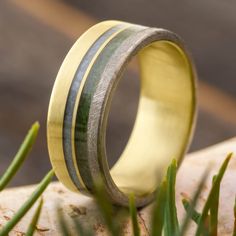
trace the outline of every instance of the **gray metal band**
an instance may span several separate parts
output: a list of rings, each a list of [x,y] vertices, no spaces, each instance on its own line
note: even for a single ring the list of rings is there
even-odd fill
[[[143,29],[143,27],[137,26],[133,26],[121,32],[111,40],[108,44],[102,51],[94,63],[86,80],[81,96],[78,109],[76,118],[75,137],[75,146],[76,158],[79,170],[86,186],[90,191],[93,189],[94,181],[90,173],[90,169],[88,161],[88,146],[87,142],[88,130],[88,124],[89,114],[94,115],[90,113],[91,102],[93,98],[98,84],[101,80],[101,76],[111,56],[120,46],[127,38]]]
[[[109,112],[111,99],[122,75],[122,74],[131,58],[137,54],[140,50],[153,42],[164,40],[172,42],[182,48],[187,55],[188,51],[184,46],[181,39],[175,34],[166,30],[151,28],[147,28],[133,34],[125,40],[123,42],[111,56],[108,61],[107,61],[102,73],[99,77],[99,82],[93,95],[90,104],[88,119],[88,123],[86,141],[86,146],[85,146],[87,154],[86,159],[88,167],[87,171],[90,175],[91,181],[96,182],[97,176],[102,175],[103,180],[105,183],[106,190],[109,196],[113,201],[116,204],[128,205],[128,198],[112,180],[107,162],[105,136],[104,130],[106,130],[107,118]],[[186,144],[182,154],[183,157],[191,140],[193,131],[195,127],[196,112],[196,100],[192,110],[192,117],[189,126],[189,133],[186,139]],[[136,202],[137,206],[142,206],[147,204],[152,201],[155,195],[155,191],[144,197],[136,196]],[[195,71],[194,66],[189,59],[189,63],[192,68],[194,76],[195,76]],[[195,83],[192,84],[193,97],[195,98]],[[188,58],[192,58],[189,54]]]

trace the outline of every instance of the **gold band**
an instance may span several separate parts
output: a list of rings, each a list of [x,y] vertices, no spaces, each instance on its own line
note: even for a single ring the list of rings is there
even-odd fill
[[[130,192],[135,193],[137,206],[146,205],[151,200],[158,185],[158,176],[162,175],[173,157],[180,161],[183,157],[190,141],[195,124],[196,110],[196,98],[195,89],[196,77],[192,62],[181,40],[174,33],[161,29],[150,28],[117,21],[105,21],[94,26],[82,35],[70,50],[61,67],[54,86],[49,106],[48,121],[48,145],[51,162],[59,180],[71,190],[86,193],[92,193],[94,189],[94,184],[99,176],[103,179],[107,193],[115,204],[127,205]],[[134,128],[126,148],[118,161],[110,172],[107,162],[105,140],[107,119],[113,94],[123,72],[128,63],[134,55],[139,59],[140,67],[141,89],[139,106]]]

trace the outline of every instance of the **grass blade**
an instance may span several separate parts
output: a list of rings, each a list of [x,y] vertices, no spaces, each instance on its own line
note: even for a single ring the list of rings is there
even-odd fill
[[[218,221],[218,217],[219,199],[220,189],[220,185],[217,185],[217,187],[215,191],[215,194],[213,195],[210,210],[210,236],[217,236]],[[216,179],[217,176],[215,175],[212,180],[212,184],[213,186]]]
[[[24,161],[29,153],[34,143],[38,133],[39,127],[39,123],[37,122],[35,123],[34,123],[26,136],[17,153],[10,165],[3,175],[0,179],[0,191],[2,191],[10,181],[16,173],[21,166]]]
[[[175,187],[176,177],[177,167],[176,160],[174,159],[169,167],[167,171],[167,178],[166,176],[167,182],[167,199],[166,203],[165,222],[165,230],[166,236],[174,236],[179,234],[179,226],[178,222],[176,206],[175,199]]]
[[[20,208],[12,218],[9,222],[5,223],[7,224],[1,228],[0,232],[0,236],[4,236],[8,234],[20,220],[27,212],[33,205],[41,195],[49,184],[54,174],[53,170],[51,170],[43,179],[39,184],[36,189],[29,198]]]
[[[58,216],[58,220],[60,228],[60,230],[63,236],[71,236],[71,233],[69,229],[71,227],[69,227],[67,222],[64,217],[64,215],[60,208],[58,206],[57,212]]]
[[[25,235],[26,236],[33,236],[34,232],[36,228],[36,226],[38,222],[40,215],[43,203],[43,200],[42,197],[37,208],[31,222]]]
[[[129,201],[129,206],[130,214],[132,222],[133,234],[135,236],[140,236],[140,232],[137,216],[137,210],[135,204],[135,198],[134,194],[130,194]]]
[[[152,217],[151,234],[153,236],[161,236],[162,234],[164,222],[165,213],[166,201],[167,183],[165,179],[161,184],[158,190],[156,197],[155,205],[154,205]]]
[[[108,229],[113,236],[119,236],[120,234],[120,229],[119,224],[114,225],[114,211],[112,203],[111,203],[109,198],[106,193],[104,186],[101,180],[97,182],[95,186],[96,191],[95,192],[95,199],[100,212],[103,219]]]
[[[185,209],[188,214],[189,219],[191,219],[197,224],[198,224],[201,216],[201,214],[197,212],[187,199],[182,199],[182,202]],[[184,234],[179,234],[182,235]]]
[[[88,234],[86,234],[84,229],[79,220],[75,218],[72,218],[73,222],[74,226],[75,224],[76,231],[79,235],[88,236]]]
[[[234,225],[233,236],[236,236],[236,196],[235,198],[234,211]]]
[[[187,229],[190,219],[194,220],[197,224],[199,220],[201,215],[195,210],[195,207],[197,203],[197,201],[203,188],[209,171],[208,167],[202,176],[200,181],[197,187],[197,191],[195,193],[191,202],[190,204],[187,200],[188,199],[183,199],[182,202],[185,209],[187,213],[186,214],[185,219],[184,219],[180,230],[180,234],[178,235],[184,235]]]
[[[230,153],[226,158],[219,170],[218,174],[217,174],[214,182],[207,199],[200,218],[198,227],[195,235],[198,236],[199,236],[203,233],[205,228],[206,228],[206,222],[210,208],[212,203],[212,199],[213,199],[215,194],[216,194],[227,167],[230,160],[232,156],[232,153]]]
[[[84,228],[80,221],[78,220],[80,219],[74,218],[73,219],[73,224],[75,225],[76,233],[77,231],[78,235],[85,236],[91,236],[95,235],[90,231],[91,230],[85,229]]]

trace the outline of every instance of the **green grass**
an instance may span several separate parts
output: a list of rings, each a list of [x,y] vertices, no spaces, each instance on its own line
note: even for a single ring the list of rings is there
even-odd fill
[[[197,226],[195,234],[197,236],[203,235],[218,236],[218,217],[220,190],[220,185],[232,156],[231,152],[226,158],[219,170],[212,180],[212,185],[205,203],[201,212],[198,212],[195,208],[208,175],[209,169],[206,170],[199,182],[199,184],[192,199],[183,198],[182,201],[186,214],[181,224],[179,224],[176,207],[175,191],[175,187],[177,168],[176,160],[172,161],[163,180],[157,189],[152,211],[150,216],[151,220],[150,236],[180,236],[187,235],[187,228],[192,220]],[[122,207],[114,206],[105,192],[102,181],[98,181],[96,185],[95,198],[96,203],[101,216],[102,221],[110,235],[115,236],[122,235],[122,229],[125,222],[129,219],[132,224],[132,231],[134,236],[141,236],[139,225],[139,217],[138,210],[135,205],[135,195],[130,193],[129,202],[129,209]],[[42,194],[49,184],[55,172],[51,170],[42,180],[31,195],[8,222],[0,228],[0,236],[8,235],[9,233],[21,219],[32,207],[39,198],[41,198],[35,211],[26,233],[27,236],[33,235],[37,226],[41,211],[43,207],[43,201]],[[30,151],[36,139],[39,128],[39,124],[36,122],[29,131],[14,159],[0,179],[0,191],[4,190],[24,162]],[[86,229],[81,223],[78,218],[72,218],[70,223],[72,223],[78,235],[91,236],[95,235],[92,229]],[[68,220],[58,208],[58,220],[60,223],[60,230],[63,235],[72,235],[71,228],[68,223]],[[236,197],[235,200],[235,205],[232,211],[235,217],[232,235],[236,236]]]
[[[43,199],[42,197],[35,212],[28,228],[25,235],[28,236],[32,236],[34,233],[36,229],[36,228],[40,215],[43,203]]]
[[[129,207],[130,215],[132,220],[132,224],[133,234],[135,236],[140,236],[140,231],[138,221],[138,219],[137,214],[138,216],[137,210],[135,206],[135,198],[134,194],[131,194],[129,200]]]
[[[26,136],[15,157],[12,162],[7,169],[0,179],[0,190],[4,189],[20,168],[30,151],[34,143],[38,133],[39,127],[38,121],[31,128]],[[4,236],[9,234],[9,233],[14,227],[21,219],[31,208],[34,204],[41,196],[44,191],[51,181],[54,174],[55,173],[51,170],[42,180],[39,184],[35,190],[31,195],[19,209],[11,219],[4,226],[0,228],[0,236]],[[28,235],[32,235],[35,227],[34,224],[36,224],[41,210],[41,202],[38,209],[35,214],[36,214],[33,218],[28,230]]]
[[[16,155],[6,171],[5,172],[0,179],[0,191],[2,191],[7,185],[14,176],[16,173],[18,171],[28,155],[36,139],[38,132],[39,128],[39,124],[37,121],[31,128],[25,138]]]

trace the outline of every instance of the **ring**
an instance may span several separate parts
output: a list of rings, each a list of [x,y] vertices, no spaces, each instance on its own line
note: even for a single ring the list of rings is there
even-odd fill
[[[134,193],[137,207],[143,206],[152,201],[159,184],[158,177],[163,175],[171,161],[174,157],[180,163],[191,141],[196,119],[196,72],[191,58],[182,40],[175,34],[167,30],[142,26],[118,21],[104,21],[88,29],[76,42],[68,53],[58,73],[53,89],[49,106],[47,125],[47,135],[49,154],[52,165],[57,177],[66,187],[75,192],[81,192],[85,194],[94,194],[96,182],[101,177],[106,192],[114,204],[127,206],[129,201],[129,194]],[[140,93],[138,109],[134,127],[125,149],[113,168],[109,169],[106,153],[106,127],[112,98],[123,72],[133,57],[138,57],[141,89]]]

